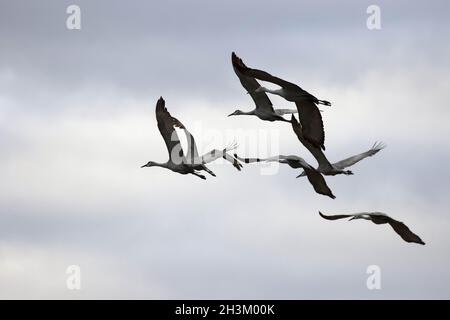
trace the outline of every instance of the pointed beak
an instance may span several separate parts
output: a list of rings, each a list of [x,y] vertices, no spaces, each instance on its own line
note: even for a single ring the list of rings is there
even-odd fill
[[[147,167],[147,164],[144,165],[139,168],[141,168]]]
[[[349,219],[349,221],[354,220],[359,218],[356,216],[353,217]]]
[[[230,114],[226,117],[229,117],[235,114],[233,113]]]

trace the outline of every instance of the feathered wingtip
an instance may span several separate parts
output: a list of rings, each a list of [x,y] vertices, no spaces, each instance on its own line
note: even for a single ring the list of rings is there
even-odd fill
[[[233,51],[231,56],[232,60],[232,65],[236,68],[241,72],[248,70],[248,68],[244,63],[241,58],[240,58],[236,55],[234,51]]]
[[[237,141],[235,140],[233,140],[233,142],[227,146],[224,150],[224,152],[225,152],[237,149],[238,145]]]
[[[158,101],[156,102],[156,106],[159,107],[164,107],[164,106],[166,102],[165,102],[163,97],[159,97]]]
[[[387,145],[385,143],[376,141],[371,148],[372,150],[376,150],[378,151],[383,149],[387,147]]]
[[[240,62],[242,62],[240,58],[236,55],[234,51],[233,51],[231,55],[231,60],[233,65],[237,66]]]
[[[238,142],[237,144],[236,140],[232,140],[234,141],[224,149],[223,150],[223,158],[224,158],[232,163],[235,168],[239,171],[241,171],[243,167],[244,166],[240,163],[240,159],[236,156],[238,155],[234,154],[234,157],[227,154],[228,151],[235,150],[238,146]]]
[[[160,112],[165,112],[168,110],[165,107],[165,101],[162,96],[157,100],[157,101],[155,110],[157,114]]]

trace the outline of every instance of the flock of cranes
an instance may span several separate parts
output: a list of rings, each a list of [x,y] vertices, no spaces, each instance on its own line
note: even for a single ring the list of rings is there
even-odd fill
[[[160,97],[156,105],[156,116],[158,128],[165,142],[170,157],[164,164],[151,161],[141,167],[162,167],[184,175],[191,174],[203,179],[207,178],[200,173],[204,171],[213,176],[216,175],[205,165],[220,158],[224,159],[240,171],[243,163],[268,162],[277,162],[288,165],[292,168],[303,170],[296,178],[306,176],[316,192],[334,199],[335,197],[325,180],[324,176],[341,174],[348,175],[354,174],[348,168],[360,161],[376,154],[385,147],[382,143],[375,143],[369,150],[334,163],[329,162],[323,151],[325,151],[325,135],[322,117],[318,105],[332,106],[329,101],[319,99],[295,84],[274,76],[264,71],[247,67],[242,60],[233,51],[231,59],[234,71],[239,79],[241,84],[254,101],[255,109],[246,112],[237,110],[228,116],[247,115],[253,115],[264,121],[278,121],[290,123],[295,134],[302,145],[311,153],[318,163],[318,168],[314,167],[297,155],[278,155],[266,158],[244,158],[230,152],[237,148],[236,143],[221,150],[215,149],[203,155],[199,156],[194,138],[182,123],[168,112],[164,99]],[[382,213],[378,212],[337,215],[325,215],[319,212],[321,217],[328,220],[333,220],[350,217],[350,220],[359,219],[369,220],[376,224],[389,224],[403,240],[420,244],[426,244],[404,224]],[[295,103],[297,109],[275,109],[267,93],[283,97],[287,101]],[[187,150],[183,150],[177,132],[176,127],[184,132],[187,142]],[[273,83],[281,88],[273,90],[261,86],[258,80]],[[291,114],[290,121],[282,116]],[[299,122],[294,116],[298,112]]]

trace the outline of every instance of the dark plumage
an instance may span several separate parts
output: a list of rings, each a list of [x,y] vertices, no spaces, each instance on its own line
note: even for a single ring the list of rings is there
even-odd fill
[[[295,118],[296,117],[292,116],[291,122],[293,130],[297,137],[304,147],[308,149],[314,157],[318,163],[318,168],[316,169],[324,175],[335,175],[339,174],[352,175],[354,172],[345,169],[351,166],[368,157],[370,157],[376,154],[381,150],[385,148],[385,145],[382,143],[375,143],[368,151],[347,158],[332,164],[329,161],[322,150],[315,146],[305,139],[302,131],[302,127]],[[304,172],[297,177],[305,176]]]
[[[324,142],[325,140],[325,136],[322,117],[316,104],[321,104],[331,106],[330,102],[324,100],[320,100],[311,94],[295,84],[274,76],[264,71],[250,68],[243,64],[236,64],[235,68],[241,73],[246,76],[273,83],[281,87],[281,89],[275,90],[271,90],[264,87],[260,87],[254,91],[258,93],[266,92],[278,95],[296,104],[305,139],[317,147],[325,150]]]
[[[246,163],[251,163],[264,161],[271,162],[275,161],[280,163],[287,164],[292,168],[296,169],[303,168],[308,179],[311,184],[316,192],[320,194],[325,195],[335,200],[335,197],[331,190],[328,186],[322,174],[313,167],[306,162],[303,158],[293,155],[285,156],[287,155],[280,155],[268,158],[261,159],[259,158],[242,158],[235,154],[234,153],[234,157],[240,161]]]
[[[282,109],[274,109],[272,103],[269,98],[265,92],[256,92],[257,89],[261,87],[257,80],[253,77],[246,76],[242,74],[239,70],[241,68],[246,68],[246,66],[242,60],[233,52],[232,55],[232,62],[233,68],[242,85],[244,88],[254,101],[256,108],[248,112],[237,110],[228,116],[237,115],[254,115],[262,120],[269,121],[276,121],[291,122],[283,118],[282,115],[296,113],[298,110]]]
[[[389,224],[394,230],[404,241],[409,242],[425,245],[425,244],[419,236],[415,234],[402,222],[396,220],[390,217],[383,213],[379,212],[372,212],[351,214],[337,215],[324,215],[319,211],[320,216],[325,219],[330,220],[334,220],[346,218],[351,218],[350,220],[358,219],[362,219],[369,220],[376,224]]]

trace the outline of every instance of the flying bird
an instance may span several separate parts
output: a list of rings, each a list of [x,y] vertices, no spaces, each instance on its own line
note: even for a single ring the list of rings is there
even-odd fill
[[[302,167],[309,181],[313,187],[316,192],[320,194],[325,195],[335,200],[335,197],[331,190],[328,186],[322,174],[313,167],[306,162],[303,158],[293,155],[286,156],[284,155],[280,155],[263,159],[257,158],[242,158],[235,154],[234,153],[234,157],[240,161],[247,163],[260,162],[264,161],[269,162],[278,162],[284,164],[288,164],[292,168],[297,169]]]
[[[257,93],[265,92],[281,96],[281,97],[296,104],[305,139],[314,145],[325,150],[324,142],[325,136],[322,117],[320,111],[317,106],[319,104],[330,106],[332,104],[325,100],[320,100],[297,85],[272,75],[264,71],[250,68],[241,63],[234,66],[239,72],[248,77],[252,77],[262,81],[272,82],[282,88],[273,90],[260,86],[254,91]]]
[[[303,137],[302,127],[298,121],[292,115],[291,121],[292,127],[296,135],[299,140],[311,153],[314,157],[318,163],[318,168],[316,169],[324,175],[334,175],[341,174],[350,175],[354,173],[349,170],[344,170],[347,168],[366,158],[374,155],[384,148],[386,146],[382,143],[375,143],[372,148],[367,151],[362,153],[345,159],[335,163],[331,164],[321,149],[313,145]],[[305,176],[305,173],[303,172],[296,178],[300,177]]]
[[[390,217],[383,213],[379,212],[368,212],[351,214],[337,215],[324,215],[319,211],[320,216],[325,219],[330,220],[334,220],[351,217],[352,218],[348,220],[362,219],[369,220],[376,224],[389,224],[394,230],[403,240],[407,242],[411,242],[420,244],[425,245],[421,238],[415,234],[402,222],[396,220]]]
[[[233,68],[242,85],[253,100],[256,106],[256,108],[250,111],[246,112],[239,110],[237,110],[229,115],[227,116],[244,115],[253,115],[258,117],[259,119],[267,121],[278,121],[291,122],[283,118],[283,115],[288,114],[297,113],[297,110],[293,109],[274,109],[272,103],[266,93],[261,91],[260,92],[256,92],[257,89],[261,87],[257,80],[253,77],[246,76],[241,73],[238,68],[247,68],[241,59],[233,52],[232,55],[232,62]]]
[[[161,96],[156,105],[156,115],[158,128],[165,142],[169,155],[168,161],[164,163],[158,163],[151,160],[140,168],[159,166],[181,174],[192,174],[202,179],[207,179],[204,175],[200,174],[199,171],[205,171],[214,176],[216,175],[204,165],[221,157],[231,163],[236,169],[240,171],[242,167],[238,160],[226,153],[236,148],[236,145],[228,147],[222,150],[213,150],[200,157],[199,157],[196,144],[194,138],[179,120],[171,116],[166,108],[164,99]],[[188,145],[186,154],[184,153],[177,133],[175,127],[183,129],[186,135]]]

